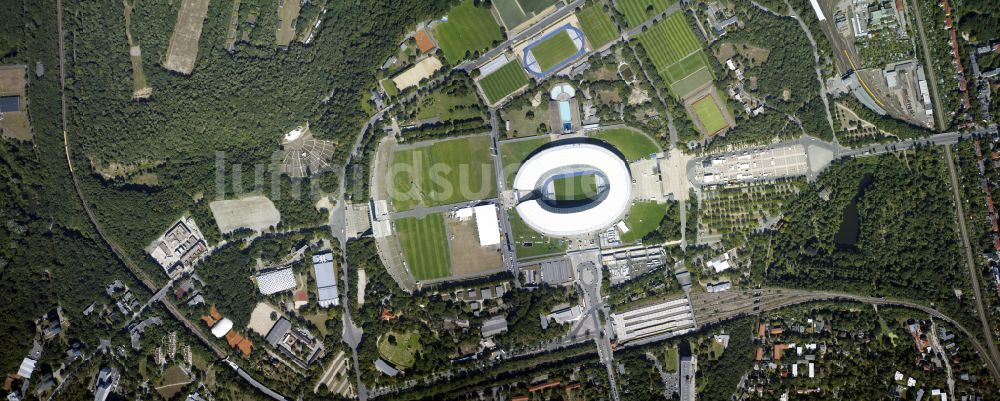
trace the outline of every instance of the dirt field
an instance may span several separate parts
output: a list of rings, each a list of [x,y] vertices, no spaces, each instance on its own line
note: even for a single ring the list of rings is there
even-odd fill
[[[479,245],[478,235],[475,220],[471,219],[464,221],[460,221],[450,218],[446,218],[452,262],[452,277],[459,278],[474,276],[501,268],[502,257],[498,246],[489,246],[483,247]]]
[[[248,328],[262,336],[266,336],[268,332],[273,325],[275,321],[271,320],[270,316],[272,312],[276,313],[280,316],[281,315],[276,308],[269,304],[264,302],[262,302],[257,304],[253,311],[252,311]]]
[[[409,87],[418,85],[421,80],[431,76],[436,71],[442,67],[442,63],[435,57],[429,57],[416,64],[397,76],[391,79],[399,90],[403,90]]]
[[[715,54],[716,59],[721,63],[725,63],[729,59],[739,54],[745,57],[751,66],[758,66],[768,59],[770,50],[745,44],[736,45],[729,43],[722,43],[719,47]]]
[[[10,65],[8,66],[0,66],[0,96],[20,96],[20,112],[6,112],[0,120],[0,133],[4,137],[27,141],[32,140],[32,134],[30,125],[26,111],[27,99],[25,95],[25,65]]]
[[[208,10],[209,0],[183,0],[170,41],[164,65],[166,69],[189,75],[194,67],[198,50],[198,45],[204,21]]]
[[[222,233],[227,233],[240,228],[248,228],[255,231],[266,231],[272,226],[276,226],[280,221],[280,214],[271,200],[264,196],[253,196],[235,200],[212,201],[209,205],[215,219]]]
[[[125,22],[125,32],[129,47],[129,53],[132,65],[133,75],[133,99],[145,99],[152,95],[152,89],[148,84],[143,69],[141,55],[141,49],[139,45],[135,44],[130,30],[131,18],[131,14],[134,9],[134,5],[129,4],[128,1],[123,1]]]

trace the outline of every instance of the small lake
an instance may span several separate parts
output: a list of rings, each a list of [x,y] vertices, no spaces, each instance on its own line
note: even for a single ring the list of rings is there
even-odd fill
[[[858,239],[860,227],[860,218],[857,204],[864,194],[865,190],[873,184],[875,178],[870,174],[865,174],[861,180],[857,192],[845,209],[839,229],[834,238],[835,245],[841,249],[853,249]]]

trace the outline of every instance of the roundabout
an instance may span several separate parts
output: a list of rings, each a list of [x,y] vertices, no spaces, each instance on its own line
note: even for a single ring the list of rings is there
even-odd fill
[[[518,200],[516,211],[528,226],[542,234],[557,237],[567,237],[593,233],[607,228],[619,221],[627,213],[632,200],[632,177],[626,161],[617,153],[606,147],[592,143],[573,143],[551,146],[539,152],[528,159],[522,164],[515,177],[513,187]]]

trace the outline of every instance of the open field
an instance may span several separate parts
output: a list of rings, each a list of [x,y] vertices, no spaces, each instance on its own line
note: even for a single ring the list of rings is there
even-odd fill
[[[580,23],[581,28],[584,33],[586,38],[590,43],[592,48],[598,49],[619,36],[618,30],[614,23],[603,9],[601,5],[596,3],[582,9],[578,14],[578,18]]]
[[[0,122],[0,133],[4,137],[27,141],[33,140],[32,132],[26,110],[26,104],[27,100],[25,88],[26,84],[26,80],[25,76],[26,72],[24,65],[9,65],[7,66],[0,66],[0,96],[18,96],[20,99],[20,111],[16,112],[9,112],[4,114],[4,118]]]
[[[693,72],[678,80],[670,84],[670,90],[677,98],[684,98],[689,96],[696,90],[713,81],[713,76],[706,63]],[[703,59],[705,56],[702,52],[698,52],[688,59],[698,60]]]
[[[639,41],[647,53],[658,73],[671,87],[671,91],[676,98],[683,98],[691,90],[711,81],[712,76],[709,70],[707,76],[699,71],[709,68],[707,57],[702,50],[700,43],[691,30],[685,18],[684,13],[674,13],[654,25],[647,31],[639,36]],[[674,84],[692,75],[698,73],[697,78],[691,82],[685,82],[683,87],[674,87]]]
[[[527,21],[556,2],[556,0],[497,0],[493,2],[498,14],[508,31],[511,31],[523,23]]]
[[[598,191],[595,174],[580,174],[571,176],[558,178],[552,181],[554,197],[558,201],[577,201],[595,198]]]
[[[633,129],[623,128],[616,128],[598,131],[590,135],[593,138],[607,142],[618,150],[623,154],[627,161],[632,162],[645,158],[652,154],[660,152],[660,148],[654,140],[642,132]]]
[[[448,21],[439,25],[435,28],[434,36],[443,52],[446,59],[449,63],[456,64],[465,58],[467,52],[472,53],[489,48],[495,42],[503,39],[500,28],[488,7],[476,6],[472,0],[466,0],[448,12]]]
[[[515,244],[515,252],[517,257],[527,259],[542,256],[563,253],[567,250],[567,243],[560,239],[547,237],[531,229],[519,216],[515,209],[508,210],[508,216],[511,232],[511,236]]]
[[[480,102],[474,91],[470,89],[464,93],[447,93],[444,91],[437,91],[426,96],[420,98],[417,112],[414,119],[418,121],[437,118],[442,121],[459,120],[464,120],[477,117],[481,117],[482,113],[479,108]]]
[[[530,103],[524,105],[519,109],[505,108],[501,110],[501,114],[502,118],[510,123],[510,131],[507,131],[507,137],[528,137],[540,134],[540,125],[545,124],[547,128],[541,132],[548,132],[547,125],[549,114],[549,101],[541,101],[538,107],[532,107]]]
[[[190,382],[190,379],[183,369],[176,365],[173,365],[165,370],[163,374],[157,382],[156,389],[157,392],[166,399],[171,399],[178,392],[183,389],[184,385]]]
[[[456,203],[464,201],[490,198],[496,195],[491,152],[492,140],[487,134],[435,142],[431,145],[397,151],[394,155],[391,169],[393,190],[391,200],[395,211],[409,210],[419,205],[432,206]]]
[[[136,45],[131,34],[131,15],[134,10],[134,6],[123,0],[124,17],[126,26],[125,30],[127,41],[129,45],[129,52],[133,75],[133,98],[136,99],[148,98],[151,94],[152,90],[148,85],[143,69],[141,55],[141,50],[140,46]]]
[[[208,10],[209,0],[183,0],[176,21],[171,37],[164,64],[166,69],[189,75],[194,67],[198,50],[198,45],[204,21]]]
[[[276,227],[280,220],[280,214],[271,200],[264,196],[258,195],[240,199],[215,201],[209,204],[212,213],[221,232],[228,233],[240,228],[245,228],[259,232],[266,231],[272,227]]]
[[[401,333],[390,331],[384,335],[379,341],[377,346],[380,356],[397,367],[404,370],[412,367],[415,362],[417,353],[423,350],[419,342],[419,333],[411,332]]]
[[[694,102],[692,106],[696,117],[701,123],[705,129],[706,135],[712,135],[729,126],[724,117],[721,110],[716,104],[714,100],[711,96],[706,96]]]
[[[502,67],[486,76],[480,78],[478,82],[489,102],[494,104],[505,97],[528,84],[528,78],[524,69],[518,60],[510,62]]]
[[[527,156],[540,147],[550,142],[549,135],[545,135],[535,138],[517,141],[510,141],[500,142],[500,147],[499,151],[505,179],[506,188],[512,187],[513,181],[520,166]]]
[[[578,50],[572,40],[567,30],[563,30],[540,42],[531,48],[531,53],[535,58],[539,67],[539,71],[546,71],[574,55]]]
[[[448,230],[453,277],[469,277],[501,268],[502,258],[499,246],[480,246],[475,218],[462,221],[446,217],[446,223]]]
[[[437,212],[422,218],[404,218],[395,221],[397,235],[410,271],[416,280],[432,280],[446,277],[451,274],[449,252],[443,215]]]
[[[629,27],[634,27],[641,24],[655,15],[664,11],[677,1],[675,0],[620,0],[616,2],[618,10],[622,12]]]
[[[278,28],[276,34],[276,42],[278,47],[287,47],[296,36],[295,23],[299,15],[301,4],[300,0],[279,0],[280,3]]]
[[[664,216],[666,209],[665,205],[649,201],[638,201],[633,203],[624,221],[629,228],[629,232],[622,234],[621,239],[623,243],[629,243],[640,240],[646,235],[658,228],[660,223]]]
[[[442,67],[442,63],[435,57],[429,57],[422,60],[408,69],[397,75],[391,79],[397,90],[403,90],[413,86],[417,86],[420,81],[431,76]]]

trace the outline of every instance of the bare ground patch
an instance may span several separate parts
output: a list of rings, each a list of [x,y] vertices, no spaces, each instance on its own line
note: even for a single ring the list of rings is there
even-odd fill
[[[4,113],[0,119],[0,133],[3,137],[12,138],[25,141],[29,141],[33,138],[29,120],[27,114],[26,110],[27,101],[25,89],[26,85],[26,65],[9,65],[7,66],[0,66],[0,96],[18,96],[20,99],[20,111]]]
[[[164,65],[166,69],[189,75],[194,67],[198,50],[198,45],[204,21],[208,10],[209,0],[183,0],[170,41]]]
[[[448,230],[450,251],[452,262],[452,277],[466,277],[478,275],[501,268],[502,256],[498,246],[480,246],[475,219],[470,219],[462,221],[448,217],[446,223]]]

